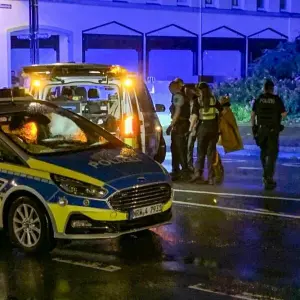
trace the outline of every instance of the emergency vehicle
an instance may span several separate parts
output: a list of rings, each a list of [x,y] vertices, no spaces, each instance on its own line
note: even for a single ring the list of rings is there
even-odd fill
[[[166,154],[166,148],[161,125],[157,116],[156,112],[163,112],[166,108],[162,105],[157,105],[154,107],[150,94],[142,78],[135,74],[129,72],[120,66],[91,64],[59,63],[60,64],[42,65],[34,65],[23,68],[24,85],[36,99],[52,101],[56,104],[79,114],[101,126],[116,136],[135,149],[139,149],[160,163],[164,161]]]
[[[0,227],[6,230],[12,243],[28,252],[49,251],[54,248],[56,239],[92,239],[111,238],[169,223],[172,215],[171,211],[173,194],[169,174],[160,164],[141,152],[135,150],[96,124],[79,115],[47,101],[34,100],[26,96],[24,90],[17,90],[2,89],[0,95]]]

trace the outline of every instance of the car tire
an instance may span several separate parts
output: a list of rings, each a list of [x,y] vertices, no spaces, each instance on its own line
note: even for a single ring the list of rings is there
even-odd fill
[[[156,156],[155,154],[154,160],[158,162],[159,163],[163,163],[165,159],[166,155],[166,145],[165,141],[163,137],[163,135],[161,135],[159,147]]]
[[[55,247],[56,244],[53,235],[53,231],[47,215],[40,203],[36,200],[27,196],[21,196],[14,201],[9,209],[8,220],[8,232],[11,243],[22,250],[27,253],[46,253],[52,251]]]

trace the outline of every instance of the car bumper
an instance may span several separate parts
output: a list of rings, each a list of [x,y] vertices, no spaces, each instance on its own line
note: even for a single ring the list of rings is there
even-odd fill
[[[144,230],[151,228],[158,227],[166,224],[170,224],[172,217],[172,208],[170,207],[169,209],[161,213],[133,220],[111,221],[101,221],[93,220],[81,214],[75,214],[71,215],[66,226],[66,229],[64,233],[55,233],[55,238],[60,239],[83,240],[114,238],[126,234],[128,234]],[[75,220],[83,220],[87,221],[92,225],[88,228],[71,228],[71,222]]]

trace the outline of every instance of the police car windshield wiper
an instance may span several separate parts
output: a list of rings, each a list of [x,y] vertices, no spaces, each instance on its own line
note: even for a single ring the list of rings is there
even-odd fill
[[[63,147],[72,145],[85,146],[90,146],[90,145],[84,142],[77,140],[70,140],[58,138],[48,138],[50,139],[45,139],[40,142],[43,144],[47,145],[51,144],[56,146],[54,147]]]

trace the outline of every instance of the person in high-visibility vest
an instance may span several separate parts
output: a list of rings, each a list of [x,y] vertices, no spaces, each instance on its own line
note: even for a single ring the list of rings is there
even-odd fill
[[[200,82],[197,86],[199,90],[199,96],[193,107],[190,130],[192,130],[198,120],[200,124],[197,133],[197,161],[195,165],[195,171],[194,175],[191,180],[192,183],[198,181],[202,183],[206,182],[203,177],[204,166],[205,162],[205,158],[207,155],[208,165],[208,184],[215,184],[214,175],[213,164],[216,153],[216,146],[218,139],[219,134],[218,125],[218,114],[222,111],[222,107],[213,94],[208,84],[204,82]]]

